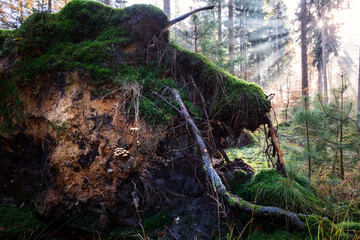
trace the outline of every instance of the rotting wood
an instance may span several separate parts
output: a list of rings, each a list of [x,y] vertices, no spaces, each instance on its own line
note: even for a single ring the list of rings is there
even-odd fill
[[[210,10],[214,8],[216,6],[206,6],[208,7],[204,7],[196,9],[179,17],[174,19],[170,21],[169,22],[168,27],[169,27],[185,19],[193,14],[194,14],[198,12],[206,10]]]
[[[180,107],[180,113],[185,119],[189,125],[191,131],[195,138],[202,155],[204,168],[207,175],[211,182],[216,188],[219,193],[223,196],[230,206],[238,209],[244,212],[251,214],[255,217],[269,217],[278,220],[286,221],[292,224],[295,228],[300,229],[304,229],[305,225],[299,218],[297,214],[290,212],[284,210],[276,207],[272,207],[257,205],[251,203],[244,200],[238,196],[232,194],[228,192],[226,188],[223,184],[219,176],[211,164],[211,157],[206,147],[206,145],[195,123],[188,112],[186,107],[181,98],[177,89],[171,89],[173,95],[175,99],[178,103]]]
[[[277,139],[276,132],[273,125],[271,120],[268,114],[266,114],[267,123],[269,128],[270,134],[274,148],[278,156],[276,166],[277,171],[285,177],[287,176],[287,175],[284,162],[283,159],[282,153],[278,142]]]

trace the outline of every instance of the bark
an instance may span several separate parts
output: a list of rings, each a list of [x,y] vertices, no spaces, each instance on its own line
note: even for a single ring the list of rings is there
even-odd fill
[[[326,59],[326,32],[325,25],[326,27],[325,18],[325,12],[324,1],[322,0],[321,3],[321,10],[322,22],[323,22],[321,31],[322,45],[321,43],[322,51],[322,68],[323,78],[324,96],[324,100],[327,104],[328,100],[328,84],[327,80]]]
[[[219,60],[221,60],[221,56],[222,48],[221,50],[222,42],[222,0],[218,0],[218,37],[217,41],[218,41],[219,50],[218,54]]]
[[[199,8],[192,11],[181,16],[170,21],[169,22],[168,27],[169,27],[185,19],[193,14],[197,13],[198,12],[206,10],[210,10],[214,8],[214,6],[209,6],[207,7]]]
[[[341,79],[342,83],[341,81],[342,86],[341,89],[341,93],[340,98],[341,96],[340,103],[340,140],[339,138],[340,146],[340,163],[341,175],[341,179],[344,180],[344,172],[343,155],[343,150],[341,144],[342,146],[343,138],[343,103],[344,85],[344,78],[342,74]]]
[[[164,10],[165,14],[169,17],[167,18],[170,18],[170,0],[164,0],[163,4],[164,2]]]
[[[238,209],[255,217],[261,218],[268,217],[276,220],[280,220],[285,221],[291,223],[295,227],[299,229],[304,229],[305,225],[299,218],[297,214],[283,210],[279,208],[275,207],[271,207],[256,205],[243,200],[243,199],[228,192],[217,173],[211,164],[211,157],[208,151],[205,143],[198,128],[193,120],[190,116],[177,90],[175,89],[171,89],[173,95],[175,99],[178,103],[180,107],[179,113],[185,118],[190,127],[191,132],[194,136],[203,158],[204,169],[213,186],[217,189],[218,193],[223,196],[230,206]]]
[[[244,58],[243,65],[243,69],[242,69],[244,73],[244,79],[247,80],[247,73],[246,75],[247,69],[247,47],[246,30],[246,6],[244,6],[243,9],[243,27],[242,31],[243,35],[242,37],[243,47],[243,52]]]
[[[269,115],[266,115],[267,123],[269,128],[270,134],[272,141],[274,147],[276,151],[278,156],[276,166],[277,171],[285,177],[287,177],[287,175],[283,158],[279,143],[278,143],[277,139],[277,135],[272,123],[271,119],[270,119]]]
[[[359,68],[358,83],[358,88],[357,103],[357,109],[358,117],[357,115],[358,125],[360,125],[360,46],[359,48]]]
[[[321,69],[318,69],[318,94],[322,99],[323,93],[323,87],[322,78],[322,74]]]
[[[48,0],[48,10],[51,14],[52,10],[52,0]]]
[[[301,62],[302,82],[302,95],[304,96],[308,96],[309,91],[308,86],[308,75],[307,54],[307,19],[306,15],[307,13],[306,0],[301,0],[301,28]]]
[[[275,0],[275,22],[276,38],[276,46],[277,62],[277,77],[281,76],[280,75],[280,66],[279,59],[280,61],[279,56],[279,46],[278,29],[278,17],[277,6],[276,6],[277,4]]]
[[[229,28],[229,56],[230,72],[233,73],[234,73],[234,25],[233,8],[234,8],[233,4],[233,0],[229,0],[228,6],[229,14],[229,24],[228,22]]]

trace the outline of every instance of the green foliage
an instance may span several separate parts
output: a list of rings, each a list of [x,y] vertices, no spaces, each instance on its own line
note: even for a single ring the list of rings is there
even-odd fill
[[[327,166],[331,164],[337,165],[340,164],[340,158],[339,153],[342,149],[344,158],[344,165],[351,166],[359,159],[357,152],[360,150],[360,145],[358,139],[358,126],[356,125],[354,104],[345,100],[342,104],[340,98],[340,94],[346,90],[346,85],[341,89],[334,91],[334,99],[331,103],[327,104],[320,98],[315,99],[310,110],[305,111],[302,105],[298,106],[293,109],[293,127],[295,136],[305,139],[306,135],[306,123],[308,121],[310,142],[310,149],[304,148],[304,151],[298,155],[298,159],[304,161],[310,153],[311,159],[315,166]],[[342,132],[342,139],[340,142],[340,136]],[[303,141],[301,145],[305,146]]]
[[[170,211],[166,209],[160,211],[154,215],[148,218],[144,219],[143,224],[145,231],[153,231],[164,226],[165,225],[169,225],[172,223],[172,219]]]
[[[292,179],[283,177],[275,169],[263,169],[256,173],[250,183],[244,186],[243,190],[237,193],[246,200],[256,202],[257,204],[269,206],[275,206],[295,212],[307,213],[323,213],[324,211],[325,203],[318,196],[314,189],[304,180],[306,179],[291,174]]]
[[[278,240],[283,239],[300,240],[304,240],[311,239],[309,235],[304,231],[299,231],[291,232],[283,230],[278,230],[274,232],[258,231],[254,232],[250,234],[249,238],[246,239],[251,240]]]
[[[8,48],[9,41],[11,41],[13,37],[14,31],[12,30],[4,30],[0,29],[0,56],[2,56],[4,51]]]
[[[0,231],[0,238],[5,237],[10,237],[16,239],[27,239],[33,233],[38,229],[45,226],[37,219],[36,219],[33,213],[27,207],[20,210],[16,207],[10,206],[4,204],[0,204],[0,226],[4,227],[3,231]]]

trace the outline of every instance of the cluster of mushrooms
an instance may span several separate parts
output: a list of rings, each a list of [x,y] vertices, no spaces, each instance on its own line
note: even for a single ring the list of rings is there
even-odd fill
[[[116,157],[120,156],[125,157],[129,156],[130,152],[127,150],[123,148],[117,148],[114,150],[114,154]]]

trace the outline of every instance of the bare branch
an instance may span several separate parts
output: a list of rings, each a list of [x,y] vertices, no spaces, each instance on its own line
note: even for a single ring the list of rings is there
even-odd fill
[[[198,12],[206,10],[210,10],[214,8],[216,6],[206,6],[208,7],[204,7],[196,9],[179,17],[174,19],[170,21],[168,27],[169,27],[185,19],[193,14],[197,13]]]

